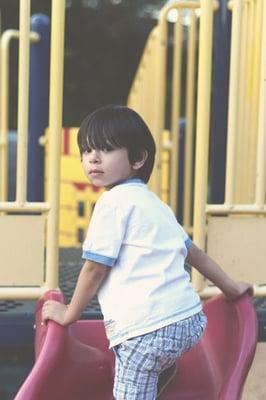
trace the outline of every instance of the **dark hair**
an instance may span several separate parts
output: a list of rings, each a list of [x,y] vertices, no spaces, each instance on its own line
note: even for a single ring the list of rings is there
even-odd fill
[[[79,149],[81,154],[90,149],[105,150],[125,147],[128,151],[129,162],[132,164],[141,159],[144,151],[146,150],[148,155],[144,165],[138,170],[136,170],[136,176],[147,182],[151,175],[154,163],[156,148],[154,140],[150,131],[143,119],[133,110],[125,106],[110,105],[101,108],[88,115],[82,122],[77,137]]]

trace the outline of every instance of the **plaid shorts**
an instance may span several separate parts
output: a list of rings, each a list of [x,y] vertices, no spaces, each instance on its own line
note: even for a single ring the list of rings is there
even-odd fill
[[[181,321],[169,325],[147,334],[129,339],[113,348],[115,355],[115,377],[113,394],[116,400],[152,400],[156,399],[158,377],[161,372],[176,362],[177,358],[190,349],[199,341],[207,324],[207,319],[202,310],[200,313]]]

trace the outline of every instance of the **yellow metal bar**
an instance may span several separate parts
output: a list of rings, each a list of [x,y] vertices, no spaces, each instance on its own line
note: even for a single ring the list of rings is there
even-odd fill
[[[196,37],[197,33],[196,24],[197,23],[195,11],[191,9],[190,14],[190,18],[191,22],[188,34],[188,53],[187,70],[186,93],[186,123],[185,146],[184,175],[184,183],[183,206],[183,224],[186,230],[190,229],[192,221],[192,214],[191,210],[192,206],[192,194],[193,182],[192,178],[193,174],[193,139],[194,123],[195,107],[196,61]]]
[[[200,8],[200,1],[182,1],[183,0],[173,3],[166,4],[161,11],[161,16],[165,16],[168,14],[170,10],[174,9],[178,10],[189,9],[196,9]],[[217,1],[213,1],[213,7],[217,7],[218,6],[218,2]]]
[[[233,4],[232,24],[231,43],[230,72],[230,74],[228,116],[227,146],[226,171],[225,198],[225,203],[229,205],[233,202],[234,191],[235,175],[236,142],[237,122],[238,97],[239,83],[239,61],[240,51],[241,29],[242,0],[235,0]]]
[[[258,134],[257,155],[256,178],[256,204],[259,208],[265,204],[266,180],[266,133],[265,135],[266,129],[266,6],[264,1],[263,6],[262,38],[261,45],[261,55],[260,78],[260,100],[259,113]]]
[[[169,169],[170,161],[170,148],[171,150],[170,132],[166,129],[163,133],[163,148],[162,155],[161,182],[161,200],[168,204],[169,204],[169,193],[170,167]]]
[[[7,30],[2,34],[0,44],[0,58],[1,62],[0,75],[0,83],[1,81],[0,90],[0,135],[2,147],[1,145],[0,150],[0,199],[3,201],[7,199],[8,173],[8,132],[9,110],[9,53],[10,43],[12,39],[19,39],[19,31],[15,30]],[[39,35],[35,32],[30,32],[30,40],[34,42],[39,41]]]
[[[37,299],[41,297],[41,296],[49,289],[45,286],[41,287],[1,287],[0,294],[0,300],[26,300]]]
[[[26,202],[27,178],[27,162],[28,128],[28,114],[29,92],[29,46],[30,24],[30,0],[20,0],[20,26],[19,30],[20,34],[19,47],[19,71],[18,94],[18,127],[17,150],[17,165],[16,188],[16,198],[17,202]]]
[[[148,66],[148,70],[146,80],[147,78],[148,91],[146,99],[147,107],[146,117],[146,121],[151,130],[152,130],[153,111],[152,105],[153,107],[154,89],[154,75],[155,45],[154,47],[155,39],[155,34],[152,34],[150,39],[149,41],[149,45],[147,51]]]
[[[52,206],[47,218],[47,257],[46,284],[50,289],[58,287],[58,251],[59,229],[59,199],[60,177],[60,161],[61,139],[62,125],[63,81],[64,40],[65,0],[52,0],[52,7],[51,46],[50,88],[49,117],[49,125],[50,135],[49,139],[48,166],[48,201]]]
[[[234,214],[265,214],[266,212],[266,207],[265,205],[261,205],[259,206],[255,204],[236,204],[232,205],[220,204],[209,204],[207,205],[206,206],[206,213],[209,214]]]
[[[213,2],[210,0],[201,0],[201,6],[202,14],[200,20],[199,47],[198,85],[197,120],[197,140],[196,149],[195,172],[194,216],[194,233],[193,240],[200,248],[205,248],[205,224],[206,226],[205,210],[207,195],[208,162],[209,142],[210,107],[211,89],[212,44],[213,30]],[[192,279],[196,290],[200,290],[203,285],[203,280],[201,276],[197,271],[193,269],[192,274]]]
[[[206,299],[217,295],[221,293],[221,292],[217,287],[213,286],[208,286],[203,289],[203,290],[199,292],[199,294],[202,299]],[[253,285],[254,292],[254,296],[259,297],[265,297],[266,295],[266,286],[261,286]]]
[[[51,209],[51,205],[48,203],[41,203],[27,202],[23,203],[13,202],[0,202],[0,211],[9,212],[47,212]]]
[[[254,189],[253,185],[254,183],[254,167],[255,153],[254,153],[256,145],[257,133],[252,125],[252,115],[254,112],[254,99],[253,95],[254,87],[254,49],[255,45],[254,38],[255,40],[254,34],[255,28],[254,23],[255,13],[254,0],[249,2],[249,16],[248,14],[249,23],[247,49],[248,47],[247,70],[247,78],[246,108],[245,113],[247,118],[247,122],[245,128],[246,133],[245,150],[242,156],[245,161],[243,165],[242,177],[241,181],[243,182],[243,199],[245,203],[254,202],[254,195],[253,197]],[[242,181],[244,176],[244,182]]]
[[[227,172],[234,177],[234,179],[232,194],[232,202],[244,202],[243,189],[243,157],[247,132],[246,128],[247,120],[247,116],[245,112],[247,99],[247,67],[248,59],[247,55],[248,53],[247,49],[248,35],[248,7],[247,3],[243,3],[240,17],[241,25],[241,33],[239,37],[240,42],[239,57],[237,60],[238,64],[238,72],[237,77],[238,81],[237,99],[237,108],[235,132],[234,155],[231,156],[235,158],[234,164],[235,170]],[[230,142],[229,143],[228,153],[231,151]]]
[[[253,50],[252,51],[252,67],[250,74],[252,81],[252,85],[250,95],[251,106],[249,135],[250,139],[249,146],[250,151],[249,164],[249,191],[248,196],[246,200],[248,202],[254,203],[255,199],[256,173],[256,159],[257,155],[258,133],[258,129],[259,89],[260,67],[261,46],[262,24],[262,4],[261,0],[253,0],[252,4],[253,16],[253,28],[252,41],[251,45]]]
[[[188,0],[190,1],[184,1],[180,0],[180,1],[173,3],[166,4],[163,8],[161,12],[161,15],[167,15],[171,9],[177,9],[175,10],[184,9],[193,10],[201,8],[201,1],[194,1]],[[219,1],[217,0],[212,0],[212,8],[214,11],[218,10],[219,6]]]
[[[179,148],[179,130],[180,108],[181,89],[182,51],[182,16],[181,11],[179,11],[177,21],[175,22],[174,33],[173,61],[172,95],[171,122],[171,144],[172,142],[170,157],[171,162],[170,167],[171,172],[170,177],[170,205],[176,215],[177,211],[177,198],[178,178],[179,174],[178,170]]]
[[[8,132],[9,98],[8,94],[9,92],[9,44],[12,38],[18,37],[18,31],[13,30],[9,30],[1,35],[0,54],[1,65],[0,72],[0,83],[1,81],[0,90],[0,136],[1,140],[0,153],[0,199],[3,201],[7,199],[7,188],[8,166]]]
[[[151,189],[160,196],[161,194],[161,174],[162,152],[162,136],[164,128],[166,92],[166,65],[167,43],[167,27],[166,20],[163,14],[160,18],[158,28],[158,35],[156,43],[156,56],[154,69],[155,69],[154,95],[153,102],[154,117],[153,132],[157,148],[157,153],[155,161],[154,170],[151,179]]]

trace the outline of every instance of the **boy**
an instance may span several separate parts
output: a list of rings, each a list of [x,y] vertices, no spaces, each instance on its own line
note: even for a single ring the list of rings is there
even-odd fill
[[[154,400],[157,395],[158,377],[167,371],[173,372],[176,359],[198,342],[207,324],[206,318],[202,311],[199,297],[194,291],[184,267],[185,260],[220,288],[228,298],[233,299],[251,289],[249,284],[236,282],[229,278],[210,257],[194,245],[177,221],[171,209],[146,187],[153,168],[155,153],[155,144],[149,129],[139,115],[129,108],[120,106],[108,106],[95,111],[82,122],[78,135],[78,143],[85,175],[95,186],[107,189],[97,202],[90,222],[86,239],[83,246],[84,265],[80,273],[72,299],[68,306],[52,301],[46,302],[43,308],[43,321],[51,319],[63,325],[67,325],[77,320],[88,303],[97,292],[104,319],[106,333],[116,358],[114,391],[115,400]]]

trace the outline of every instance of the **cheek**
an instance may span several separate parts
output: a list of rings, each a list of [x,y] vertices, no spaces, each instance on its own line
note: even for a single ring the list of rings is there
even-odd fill
[[[88,164],[89,164],[87,159],[86,158],[84,159],[83,157],[82,162],[82,167],[85,173],[86,173],[86,172],[88,168]]]

